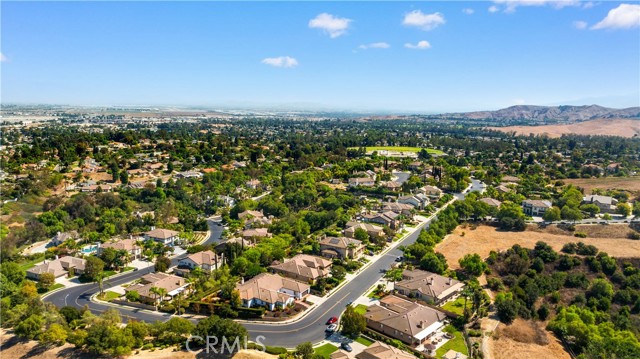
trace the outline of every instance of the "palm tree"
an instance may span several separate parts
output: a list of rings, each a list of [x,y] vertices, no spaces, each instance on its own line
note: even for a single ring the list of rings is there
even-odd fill
[[[101,297],[103,294],[103,284],[104,280],[107,276],[106,275],[102,270],[95,275],[94,280],[99,286],[99,291]]]
[[[467,314],[467,303],[468,297],[472,296],[473,294],[473,293],[472,289],[467,286],[465,286],[465,288],[461,291],[461,295],[464,297],[464,301],[463,312],[466,317]]]
[[[159,303],[158,301],[158,297],[160,297],[160,301],[162,300],[163,292],[162,294],[163,289],[165,292],[167,291],[162,288],[157,287],[153,286],[155,287],[151,287],[149,291],[154,294],[154,299],[155,309],[157,312]]]

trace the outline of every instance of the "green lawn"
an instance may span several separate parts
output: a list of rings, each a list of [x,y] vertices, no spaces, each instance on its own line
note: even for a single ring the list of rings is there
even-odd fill
[[[441,306],[442,309],[450,311],[460,315],[464,315],[464,298],[461,296],[454,301],[445,303],[445,304]],[[472,301],[471,300],[467,300],[467,309],[471,309],[472,305]]]
[[[369,346],[373,344],[374,342],[368,339],[361,336],[357,338],[356,337],[355,341],[368,347]]]
[[[454,335],[453,339],[447,341],[446,343],[436,350],[436,358],[441,358],[448,350],[453,350],[465,355],[468,355],[468,350],[465,342],[461,332],[451,325],[447,325],[444,331]]]
[[[44,261],[44,257],[45,256],[34,259],[25,261],[26,262],[19,263],[20,268],[26,271],[27,270],[31,268],[36,264],[41,262]]]
[[[102,300],[109,301],[119,298],[121,295],[115,292],[111,291],[107,291],[99,298]]]
[[[121,269],[121,273],[127,272],[130,271],[132,271],[136,268],[132,267],[125,267]]]
[[[358,304],[354,309],[355,312],[363,315],[365,314],[367,310],[367,306],[362,304]]]
[[[373,147],[367,147],[365,148],[367,152],[374,151],[378,151],[385,150],[389,151],[406,152],[412,152],[417,153],[423,148],[418,147],[396,146],[375,146]],[[440,155],[444,153],[440,150],[428,148],[427,150],[429,154],[436,154]],[[353,147],[353,149],[357,149],[357,147]]]
[[[104,272],[105,278],[108,277],[112,276],[116,274],[118,274],[114,271],[110,270],[105,270]]]
[[[331,344],[327,343],[317,348],[315,348],[315,353],[323,356],[323,357],[328,359],[332,353],[338,350],[338,347],[335,346]]]

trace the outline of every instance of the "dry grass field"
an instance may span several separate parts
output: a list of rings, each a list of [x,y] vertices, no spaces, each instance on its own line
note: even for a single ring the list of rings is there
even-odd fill
[[[519,359],[542,358],[567,359],[571,358],[569,354],[565,351],[560,342],[551,334],[544,329],[544,324],[537,322],[517,319],[510,325],[499,324],[490,341],[491,351],[494,359]]]
[[[564,134],[593,135],[605,135],[625,137],[629,137],[640,136],[640,120],[626,119],[598,119],[573,124],[563,125],[524,126],[490,127],[490,129],[505,132],[515,132],[520,135],[527,135],[531,134],[547,136],[553,138],[561,137]]]
[[[522,232],[508,232],[500,231],[494,227],[482,225],[476,227],[469,225],[459,227],[436,246],[435,250],[443,254],[447,259],[450,268],[459,269],[458,260],[468,254],[477,253],[483,258],[487,257],[492,250],[498,251],[507,249],[516,244],[532,249],[539,240],[547,243],[558,252],[565,243],[579,241],[596,246],[600,250],[606,252],[611,256],[621,258],[640,257],[640,241],[627,239],[626,235],[631,229],[627,226],[622,225],[618,226],[610,225],[606,226],[578,226],[577,231],[585,231],[584,227],[593,227],[585,229],[601,236],[617,233],[624,234],[624,237],[584,238],[578,238],[571,235],[561,234],[551,227],[547,230],[529,230]],[[605,227],[608,229],[601,229],[596,227]]]
[[[567,184],[571,184],[583,188],[587,194],[591,194],[591,191],[595,188],[606,190],[623,190],[635,193],[640,193],[640,177],[605,177],[601,178],[579,179],[566,179],[562,181]]]

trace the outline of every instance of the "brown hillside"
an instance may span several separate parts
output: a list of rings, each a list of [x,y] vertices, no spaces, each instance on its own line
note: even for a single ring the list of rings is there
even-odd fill
[[[489,127],[492,129],[504,132],[515,132],[520,135],[527,135],[531,134],[547,136],[553,138],[559,137],[564,134],[595,135],[604,135],[626,137],[640,136],[640,120],[636,119],[598,119],[571,124],[561,125],[525,126]]]

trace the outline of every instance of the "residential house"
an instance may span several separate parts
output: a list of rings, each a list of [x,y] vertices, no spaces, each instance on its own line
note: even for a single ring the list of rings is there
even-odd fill
[[[522,206],[524,214],[530,216],[542,216],[548,209],[552,207],[551,201],[545,200],[525,200],[522,202]]]
[[[356,187],[360,186],[369,187],[373,187],[375,184],[375,180],[371,178],[367,177],[362,177],[360,178],[349,178],[348,181],[348,186],[351,187]]]
[[[130,259],[139,259],[142,255],[142,249],[137,243],[136,239],[124,239],[119,241],[100,244],[98,247],[97,254],[101,255],[105,248],[112,248],[116,250],[123,250],[129,253]]]
[[[84,273],[86,263],[85,259],[70,256],[66,256],[51,261],[47,260],[27,270],[26,273],[26,277],[37,281],[42,273],[52,273],[57,278],[66,275],[72,270],[75,276]]]
[[[512,190],[504,185],[500,184],[502,185],[497,186],[496,189],[499,193],[508,193],[512,192]]]
[[[250,189],[257,189],[262,186],[260,185],[262,184],[260,180],[256,179],[251,179],[245,183],[246,187]]]
[[[618,200],[614,198],[609,196],[595,195],[584,196],[583,199],[582,204],[593,204],[597,205],[600,209],[600,213],[616,213],[616,207]]]
[[[310,287],[308,284],[301,282],[275,274],[267,273],[262,273],[245,282],[244,280],[236,286],[242,300],[244,306],[249,307],[254,307],[263,306],[272,311],[278,307],[283,308],[295,302],[295,300],[301,300],[310,293]]]
[[[181,259],[178,263],[178,267],[173,271],[178,275],[185,276],[192,270],[199,268],[208,273],[219,268],[224,262],[223,256],[219,256],[214,252],[210,250],[190,254],[188,257]]]
[[[268,237],[268,238],[272,237],[272,234],[268,232],[268,228],[249,228],[251,229],[247,229],[242,232],[242,238],[247,239],[256,239]]]
[[[263,211],[258,211],[248,210],[238,214],[238,218],[244,220],[245,224],[245,228],[268,227],[272,222],[271,218],[264,216]]]
[[[140,283],[131,285],[124,290],[127,292],[136,291],[140,296],[142,301],[151,303],[155,303],[165,301],[171,301],[174,297],[180,293],[188,293],[191,285],[183,278],[173,275],[159,272],[155,272],[143,276],[140,281]],[[162,288],[166,293],[165,297],[159,298],[152,288]]]
[[[378,305],[369,306],[365,315],[367,326],[371,329],[394,339],[397,339],[409,345],[414,347],[427,342],[435,334],[437,330],[443,327],[446,316],[443,312],[433,308],[420,305],[404,299],[392,295],[382,298]]]
[[[424,207],[430,203],[430,199],[424,194],[419,193],[419,194],[412,195],[402,196],[398,198],[397,203],[410,205],[418,209],[424,209]]]
[[[276,262],[269,267],[273,272],[281,274],[286,277],[302,281],[306,283],[313,283],[317,279],[326,277],[330,274],[330,270],[332,263],[331,261],[321,257],[303,254],[299,254],[282,263]]]
[[[179,241],[179,232],[167,229],[156,228],[149,231],[144,234],[145,240],[152,240],[168,245],[173,246],[178,239]]]
[[[234,198],[229,196],[224,195],[220,195],[216,198],[218,198],[218,201],[222,203],[225,207],[229,208],[234,207],[236,202]]]
[[[51,239],[51,243],[54,247],[60,245],[69,239],[76,240],[77,240],[79,236],[77,231],[70,231],[68,232],[57,232],[57,234]]]
[[[355,238],[355,233],[357,229],[363,229],[368,233],[370,237],[375,238],[385,238],[385,233],[383,228],[369,223],[362,223],[350,221],[351,222],[347,222],[347,227],[344,231],[345,236],[351,238]]]
[[[358,259],[363,253],[365,247],[361,241],[352,238],[342,237],[325,237],[320,240],[320,251],[324,257],[344,259]]]
[[[442,195],[442,190],[434,186],[426,185],[425,186],[417,189],[416,192],[425,195],[433,200],[435,200],[439,199]]]
[[[200,172],[194,171],[186,171],[182,172],[178,172],[176,175],[177,178],[186,178],[184,179],[193,178],[202,178],[203,176],[204,175]]]
[[[402,188],[402,184],[398,182],[394,181],[385,181],[387,182],[382,182],[380,185],[384,188],[390,191],[397,192],[399,192]]]
[[[414,206],[407,204],[403,203],[391,202],[383,202],[382,205],[382,211],[386,212],[387,211],[391,211],[402,215],[411,218],[413,217],[413,214]]]
[[[365,222],[377,223],[395,230],[399,228],[401,223],[398,218],[400,214],[390,211],[380,213],[372,214],[366,214],[362,216],[362,220]]]
[[[492,207],[496,207],[499,208],[502,202],[498,200],[491,198],[483,198],[478,201],[480,201],[485,203]]]
[[[355,355],[356,359],[415,359],[416,357],[393,346],[377,341],[376,341],[361,352]]]
[[[409,297],[414,297],[429,303],[440,304],[458,295],[464,289],[464,284],[457,280],[426,271],[418,270],[404,270],[402,274],[403,279],[395,283],[394,287],[399,293]]]

